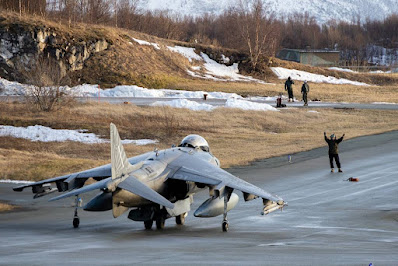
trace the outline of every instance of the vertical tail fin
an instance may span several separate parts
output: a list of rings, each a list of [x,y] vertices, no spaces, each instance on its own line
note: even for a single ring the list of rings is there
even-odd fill
[[[131,164],[129,163],[123,146],[122,145],[120,137],[117,128],[112,122],[110,125],[111,153],[111,168],[112,180],[116,179],[124,175],[129,173],[129,168],[131,168]],[[116,218],[124,213],[128,208],[120,205],[118,202],[115,202],[114,193],[113,191],[112,200],[112,210],[114,218]]]
[[[110,125],[111,151],[111,167],[112,179],[115,179],[120,177],[123,175],[128,173],[130,168],[131,168],[131,164],[129,163],[124,149],[121,143],[121,140],[118,131],[116,127],[112,122]]]

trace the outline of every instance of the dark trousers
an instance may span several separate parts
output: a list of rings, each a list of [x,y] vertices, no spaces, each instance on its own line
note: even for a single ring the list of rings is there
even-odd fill
[[[303,93],[303,100],[305,104],[308,104],[307,93]]]
[[[293,89],[288,89],[288,97],[293,99]]]
[[[333,168],[334,168],[333,159],[335,160],[338,168],[341,168],[340,160],[339,159],[339,155],[337,154],[330,154],[329,152],[330,167]]]

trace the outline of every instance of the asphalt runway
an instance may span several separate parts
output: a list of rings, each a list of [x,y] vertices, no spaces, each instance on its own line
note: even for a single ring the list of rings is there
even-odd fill
[[[286,156],[255,162],[251,166],[227,169],[232,173],[285,199],[289,205],[282,211],[277,211],[266,216],[260,215],[263,202],[259,199],[244,203],[242,198],[236,208],[229,212],[230,231],[226,233],[222,232],[221,225],[222,217],[208,218],[194,218],[191,211],[184,226],[177,226],[173,219],[166,220],[166,229],[146,231],[143,224],[128,220],[125,215],[114,220],[111,212],[95,213],[80,211],[81,225],[77,230],[72,227],[73,210],[71,206],[73,198],[49,203],[44,197],[33,201],[30,190],[19,193],[11,191],[13,184],[0,183],[0,200],[23,206],[19,210],[0,214],[0,265],[82,265],[180,264],[279,265],[375,265],[398,265],[398,131],[344,141],[340,145],[340,155],[344,173],[330,173],[326,147],[292,155],[292,163],[288,163]],[[192,210],[196,209],[208,196],[206,191],[196,195]],[[343,181],[350,177],[359,178],[359,182]]]

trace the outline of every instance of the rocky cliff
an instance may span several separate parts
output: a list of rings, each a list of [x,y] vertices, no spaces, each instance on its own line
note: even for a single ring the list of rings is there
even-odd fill
[[[63,74],[68,72],[82,69],[85,61],[95,54],[105,50],[109,48],[112,42],[99,34],[93,34],[90,36],[77,36],[72,33],[69,33],[48,25],[35,25],[23,23],[19,21],[12,21],[0,16],[0,75],[8,79],[15,80],[19,80],[17,66],[21,64],[26,65],[32,63],[41,56],[48,56],[54,58],[58,63]]]

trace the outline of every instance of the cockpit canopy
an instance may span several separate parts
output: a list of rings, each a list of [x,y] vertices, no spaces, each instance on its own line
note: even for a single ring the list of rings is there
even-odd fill
[[[192,135],[189,135],[184,138],[179,146],[180,147],[185,147],[198,148],[206,152],[209,152],[209,146],[207,142],[204,138],[200,136],[195,134],[190,134]]]

